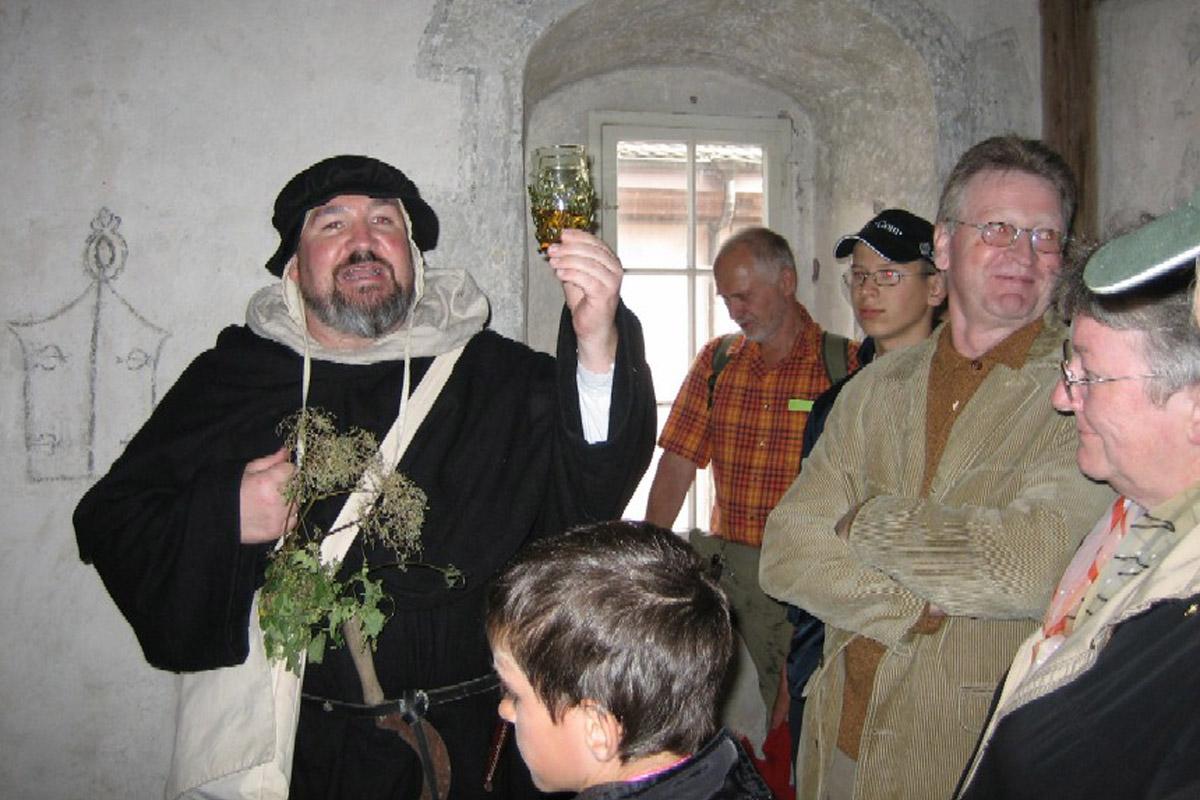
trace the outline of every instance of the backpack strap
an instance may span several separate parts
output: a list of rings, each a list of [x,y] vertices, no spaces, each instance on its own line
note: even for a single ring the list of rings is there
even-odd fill
[[[712,355],[711,370],[707,385],[707,408],[711,409],[713,405],[716,382],[719,375],[730,359],[730,348],[739,335],[731,333],[723,335]]]
[[[837,383],[849,373],[849,338],[827,331],[823,331],[822,336],[822,355],[828,377],[831,383]]]

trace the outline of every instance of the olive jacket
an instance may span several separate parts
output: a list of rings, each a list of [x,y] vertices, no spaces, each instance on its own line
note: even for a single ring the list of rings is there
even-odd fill
[[[939,336],[875,361],[848,384],[834,407],[823,436],[804,469],[767,520],[759,577],[766,593],[810,611],[827,624],[823,664],[810,680],[798,767],[798,797],[818,797],[834,753],[843,695],[843,649],[854,636],[868,636],[886,647],[875,678],[860,746],[854,798],[945,798],[951,796],[983,728],[991,698],[1021,641],[1037,626],[1053,588],[1078,543],[1114,497],[1112,491],[1081,476],[1075,464],[1076,437],[1073,419],[1054,411],[1049,398],[1058,378],[1065,326],[1048,315],[1020,370],[997,364],[962,410],[950,433],[927,496],[922,496],[928,376]],[[932,634],[912,631],[928,602],[948,615]],[[845,539],[834,532],[836,523],[854,506],[859,508]]]

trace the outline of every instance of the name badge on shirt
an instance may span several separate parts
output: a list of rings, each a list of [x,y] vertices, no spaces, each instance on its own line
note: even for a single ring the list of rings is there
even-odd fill
[[[810,412],[813,407],[813,401],[811,400],[796,398],[792,398],[788,400],[787,407],[788,411],[797,412]]]

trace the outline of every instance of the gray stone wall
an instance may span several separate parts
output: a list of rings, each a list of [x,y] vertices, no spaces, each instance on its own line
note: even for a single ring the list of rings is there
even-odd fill
[[[1200,6],[1188,0],[1109,0],[1099,5],[1099,105],[1100,175],[1099,219],[1101,233],[1135,222],[1143,212],[1159,214],[1186,200],[1200,185]]]

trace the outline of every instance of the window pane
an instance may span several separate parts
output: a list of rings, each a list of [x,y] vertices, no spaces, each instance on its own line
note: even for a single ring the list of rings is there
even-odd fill
[[[688,278],[684,275],[662,275],[626,274],[622,284],[622,298],[626,304],[638,317],[643,327],[647,360],[652,366],[654,384],[658,401],[669,405],[676,395],[690,366],[688,300]]]
[[[683,269],[687,267],[688,207],[688,151],[686,142],[644,141],[618,141],[617,146],[617,200],[619,256],[627,269],[650,268]]]
[[[747,227],[766,225],[767,159],[769,134],[757,135],[733,126],[727,130],[671,125],[657,128],[619,125],[603,125],[604,159],[610,171],[605,176],[606,194],[615,189],[615,197],[607,196],[606,225],[615,223],[618,252],[626,271],[622,292],[624,301],[642,320],[657,396],[659,430],[665,424],[672,403],[698,350],[715,336],[739,331],[715,291],[711,270],[713,256],[728,237]],[[700,470],[674,525],[675,530],[709,527],[713,496],[711,469]],[[625,512],[628,518],[642,518],[661,451],[656,448],[655,458]]]
[[[711,339],[724,334],[739,332],[739,328],[730,317],[723,301],[717,296],[715,282],[710,271],[703,271],[698,274],[695,284],[696,291],[695,304],[696,312],[694,333],[698,349]]]
[[[670,529],[677,531],[687,531],[693,528],[709,530],[714,491],[710,467],[702,470],[697,470],[696,479]],[[656,448],[650,465],[635,491],[622,516],[625,519],[644,519],[650,488],[657,469],[658,462],[663,452],[660,448]],[[658,420],[657,433],[660,435],[670,411],[670,403],[658,406]]]
[[[722,242],[734,233],[745,228],[765,225],[763,194],[763,148],[759,146],[708,143],[696,145],[696,265],[710,267]]]
[[[640,520],[644,519],[651,484],[657,470],[657,466],[663,452],[661,448],[656,447],[650,464],[622,515],[623,519],[633,519]],[[658,407],[658,420],[656,436],[656,441],[664,426],[670,410],[670,404]],[[677,530],[686,529],[686,522],[689,508],[689,500],[685,500],[675,525],[671,528]]]
[[[693,514],[692,521],[681,527],[696,528],[711,532],[712,511],[715,504],[715,487],[712,475],[711,463],[706,469],[697,471],[695,483],[689,497],[689,501]]]

